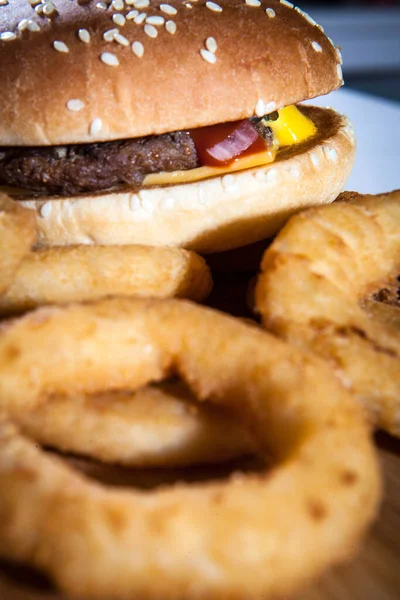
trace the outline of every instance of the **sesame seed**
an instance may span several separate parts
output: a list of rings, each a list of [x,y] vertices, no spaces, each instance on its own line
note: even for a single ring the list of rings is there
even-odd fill
[[[147,24],[144,26],[144,30],[145,34],[151,38],[156,38],[158,34],[158,32],[156,28],[152,25]]]
[[[64,53],[68,53],[69,51],[69,49],[65,43],[60,41],[54,41],[53,44],[54,49],[59,52]]]
[[[90,41],[90,34],[88,30],[86,29],[79,29],[78,32],[78,36],[81,42],[88,44]]]
[[[122,0],[113,0],[111,4],[111,6],[114,10],[118,11],[123,10],[124,6],[124,1]]]
[[[147,8],[149,5],[149,0],[135,0],[133,3],[134,7],[140,9]]]
[[[355,135],[354,127],[350,124],[345,127],[346,136],[347,135],[350,139],[354,139]]]
[[[191,3],[187,2],[185,4],[186,8],[190,9],[194,7],[193,6]]]
[[[256,104],[255,108],[255,112],[258,117],[261,117],[265,115],[266,113],[264,102],[262,99],[259,99]]]
[[[338,159],[338,154],[335,148],[329,146],[324,148],[324,152],[328,162],[332,162],[336,163]]]
[[[218,48],[216,40],[212,37],[208,37],[206,40],[205,45],[208,51],[214,54],[215,54]]]
[[[248,6],[257,7],[261,6],[261,4],[260,0],[245,0]]]
[[[35,6],[40,3],[41,3],[41,0],[28,0],[28,1],[31,6]]]
[[[312,43],[312,47],[315,51],[319,53],[322,52],[322,48],[320,44],[318,42],[314,41]]]
[[[120,26],[124,26],[126,21],[126,18],[121,14],[114,14],[112,18],[113,21],[116,25]]]
[[[200,53],[203,59],[207,62],[211,64],[215,64],[216,62],[216,58],[215,54],[214,54],[208,50],[204,49],[202,49],[201,48]]]
[[[68,100],[66,107],[72,112],[79,112],[85,105],[82,101],[75,98],[72,100]]]
[[[137,15],[138,17],[139,12],[138,10],[130,10],[126,15],[126,19],[129,20],[133,20]]]
[[[331,37],[327,36],[327,38],[329,42],[334,49],[336,49],[335,46],[335,44]]]
[[[157,26],[161,26],[165,23],[165,19],[161,16],[150,16],[146,18],[146,23],[149,24]]]
[[[137,195],[134,194],[130,197],[129,202],[129,206],[131,211],[134,211],[139,209],[140,207],[140,201]]]
[[[315,168],[318,168],[320,164],[320,160],[319,156],[315,153],[311,153],[310,158],[312,163]]]
[[[91,123],[90,125],[89,132],[91,136],[97,135],[101,132],[102,128],[102,120],[99,118],[95,118]]]
[[[155,208],[154,203],[148,198],[144,198],[141,203],[143,210],[148,213],[151,214],[154,212]]]
[[[110,42],[114,41],[115,35],[117,35],[119,32],[117,28],[112,29],[108,30],[107,31],[103,33],[103,38],[105,41]]]
[[[146,18],[147,16],[147,14],[143,12],[143,13],[138,14],[134,19],[134,22],[137,24],[142,24]]]
[[[227,191],[234,191],[237,186],[235,184],[235,179],[233,175],[229,174],[222,176],[222,184],[223,188]]]
[[[19,31],[23,31],[27,29],[28,27],[28,19],[23,19],[17,24],[19,25],[17,27]]]
[[[40,4],[35,7],[35,11],[39,16],[43,16],[43,6],[44,5]]]
[[[100,56],[101,61],[108,66],[117,66],[119,65],[119,61],[117,57],[113,54],[109,52],[103,52]]]
[[[96,5],[96,7],[103,10],[107,10],[108,6],[103,2],[98,2]]]
[[[267,16],[270,18],[275,18],[276,14],[274,10],[271,8],[267,8],[266,11]]]
[[[136,42],[133,42],[131,48],[133,53],[139,58],[140,58],[143,56],[144,52],[144,47],[142,43],[138,41],[134,41]]]
[[[273,100],[266,105],[264,107],[266,111],[266,114],[269,114],[277,110],[277,106],[275,102]]]
[[[288,1],[289,0],[280,0],[280,3],[290,8],[294,8],[294,7],[293,3]]]
[[[206,7],[212,11],[220,13],[223,10],[222,7],[214,2],[210,1],[207,1],[206,3]]]
[[[39,24],[32,20],[28,20],[28,24],[27,26],[29,31],[32,32],[38,32],[40,31],[40,27]]]
[[[298,13],[302,15],[305,20],[307,20],[310,24],[314,26],[318,26],[317,22],[306,12],[298,7],[295,7],[295,9]]]
[[[52,2],[48,2],[43,5],[43,13],[47,16],[49,16],[56,12],[56,8],[54,4]]]
[[[7,6],[8,4],[8,0],[0,0],[0,6]]]
[[[123,46],[128,47],[129,45],[129,41],[126,37],[119,33],[117,33],[114,38],[114,41],[118,43]]]
[[[176,32],[177,28],[175,21],[169,20],[165,23],[165,28],[167,32],[173,35]]]
[[[16,39],[17,37],[17,35],[16,34],[12,32],[7,31],[0,34],[0,40],[3,41],[11,41]]]
[[[342,68],[340,64],[337,64],[337,73],[340,80],[343,81],[343,73]]]
[[[47,202],[41,206],[39,212],[41,217],[44,218],[48,218],[50,215],[52,211],[52,207],[51,202]]]
[[[171,15],[176,15],[177,13],[177,9],[172,6],[168,4],[161,4],[160,6],[160,10],[166,14]]]
[[[175,205],[175,199],[172,197],[166,197],[160,202],[159,207],[162,210],[171,210]]]
[[[66,106],[68,110],[74,112],[78,112],[84,108],[84,104],[81,100],[77,99],[72,99],[67,101]]]
[[[125,4],[128,5],[132,5],[134,4],[134,0],[125,0]]]
[[[299,179],[301,176],[301,172],[298,166],[292,166],[290,170],[290,175],[295,179]]]

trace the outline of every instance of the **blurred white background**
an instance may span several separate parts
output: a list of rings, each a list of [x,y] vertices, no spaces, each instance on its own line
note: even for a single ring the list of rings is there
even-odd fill
[[[313,16],[317,22],[323,26],[326,32],[342,50],[344,62],[344,71],[346,82],[349,87],[394,100],[400,101],[400,0],[345,2],[337,2],[333,0],[310,3],[299,0],[298,4]]]
[[[358,143],[356,164],[346,188],[364,193],[378,193],[400,188],[400,0],[373,0],[345,1],[333,0],[310,2],[299,0],[298,4],[311,15],[324,27],[325,31],[341,49],[344,62],[343,69],[346,86],[339,91],[312,102],[324,106],[331,106],[339,111],[348,115],[354,124]]]

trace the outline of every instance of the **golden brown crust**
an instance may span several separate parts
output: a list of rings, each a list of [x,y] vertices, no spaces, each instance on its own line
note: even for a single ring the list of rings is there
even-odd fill
[[[333,205],[309,210],[291,219],[266,252],[262,262],[262,273],[259,278],[256,291],[256,305],[265,326],[291,343],[321,356],[332,365],[339,378],[359,402],[366,407],[369,418],[374,425],[400,437],[400,330],[400,310],[398,306],[387,307],[385,311],[375,308],[371,310],[371,296],[387,283],[387,279],[398,277],[400,270],[400,191],[389,194],[368,197],[350,193],[343,194]]]
[[[360,410],[326,366],[312,355],[303,354],[268,333],[206,308],[178,300],[152,301],[117,299],[90,304],[41,309],[4,326],[0,340],[0,405],[14,418],[50,395],[70,391],[100,391],[105,388],[130,389],[178,372],[200,401],[216,404],[250,428],[264,456],[276,459],[272,473],[267,465],[257,473],[243,473],[221,480],[176,485],[144,491],[110,489],[76,473],[59,458],[49,456],[0,417],[0,555],[32,564],[45,570],[68,595],[94,599],[191,600],[264,600],[291,596],[328,567],[351,556],[376,512],[380,494],[380,478],[374,448]]]
[[[355,138],[350,122],[333,111],[312,107],[302,108],[318,124],[318,133],[313,139],[297,146],[295,150],[282,151],[275,163],[254,169],[233,173],[228,176],[205,180],[194,183],[142,190],[138,193],[125,192],[42,201],[25,199],[23,204],[36,212],[40,245],[101,244],[132,244],[181,246],[203,253],[217,252],[249,244],[275,234],[292,214],[302,208],[333,201],[342,190],[353,165],[355,153]]]
[[[57,12],[48,19],[38,16],[27,0],[14,0],[0,10],[0,32],[18,36],[8,41],[0,40],[0,102],[2,109],[0,128],[0,145],[47,145],[106,140],[155,134],[248,117],[255,113],[257,103],[262,100],[267,111],[324,94],[341,85],[340,57],[331,43],[319,28],[297,10],[274,0],[267,2],[276,15],[270,19],[264,7],[247,6],[243,0],[225,0],[222,12],[210,11],[204,0],[191,4],[171,0],[170,5],[178,7],[176,16],[165,14],[154,1],[143,11],[149,16],[157,16],[176,22],[176,34],[167,33],[165,25],[155,26],[158,36],[153,39],[144,33],[144,24],[139,25],[130,20],[118,28],[130,45],[126,47],[115,41],[108,42],[103,39],[104,32],[118,27],[112,19],[116,14],[124,16],[135,7],[126,5],[122,11],[98,8],[94,0],[88,4],[63,0],[57,2]],[[214,37],[218,46],[215,65],[207,62],[200,54],[208,37]],[[108,66],[99,58],[103,52],[112,53],[118,60],[119,66]],[[144,55],[139,59],[130,48],[135,40],[144,45]],[[69,100],[80,100],[85,105],[78,111],[67,110]],[[79,29],[86,29],[91,37],[87,44],[78,38]],[[64,43],[70,52],[59,52],[52,46],[55,41]],[[30,19],[41,31],[30,31],[23,19]],[[94,119],[101,119],[102,127],[89,134]],[[24,31],[17,31],[22,20]]]
[[[56,247],[31,252],[24,257],[14,277],[11,285],[0,298],[0,315],[16,314],[44,305],[99,299],[109,296],[125,296],[162,298],[177,297],[187,298],[200,302],[207,297],[212,287],[211,274],[203,258],[192,252],[177,248],[134,246],[82,246]]]
[[[11,283],[24,256],[36,239],[36,232],[34,215],[12,200],[4,194],[0,193],[0,294],[4,292]]]
[[[54,398],[20,415],[19,423],[24,433],[44,446],[109,463],[120,464],[142,468],[154,467],[173,468],[197,464],[219,463],[254,453],[255,445],[248,431],[239,423],[217,408],[206,404],[198,405],[187,387],[179,381],[171,381],[155,386],[147,386],[134,392],[110,392],[94,396],[79,395]]]

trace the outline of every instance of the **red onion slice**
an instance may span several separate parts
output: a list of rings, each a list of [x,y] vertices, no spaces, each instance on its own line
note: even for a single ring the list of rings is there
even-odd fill
[[[261,139],[258,133],[252,124],[247,120],[221,124],[190,131],[194,141],[199,158],[202,164],[209,165],[226,165],[242,154]],[[266,149],[267,144],[263,143]]]

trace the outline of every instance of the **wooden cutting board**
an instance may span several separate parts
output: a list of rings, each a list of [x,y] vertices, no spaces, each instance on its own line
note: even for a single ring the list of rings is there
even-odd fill
[[[361,550],[350,563],[339,567],[324,576],[309,589],[294,600],[400,600],[400,441],[385,435],[378,435],[376,440],[385,482],[385,493],[383,503],[379,517],[369,533]],[[45,578],[24,567],[0,563],[0,600],[67,600],[56,592]],[[254,273],[234,276],[228,275],[217,281],[210,301],[211,305],[240,317],[251,318],[246,299],[249,281]],[[134,483],[142,487],[148,487],[155,483],[162,477],[163,482],[177,478],[177,473],[167,471],[150,473],[145,471],[130,474],[125,470],[112,467],[105,468],[75,460],[74,463],[89,474],[112,485],[124,486]],[[206,469],[197,469],[194,476],[197,480],[209,475]],[[224,474],[221,469],[213,472],[216,477]],[[183,472],[178,473],[179,480]]]

